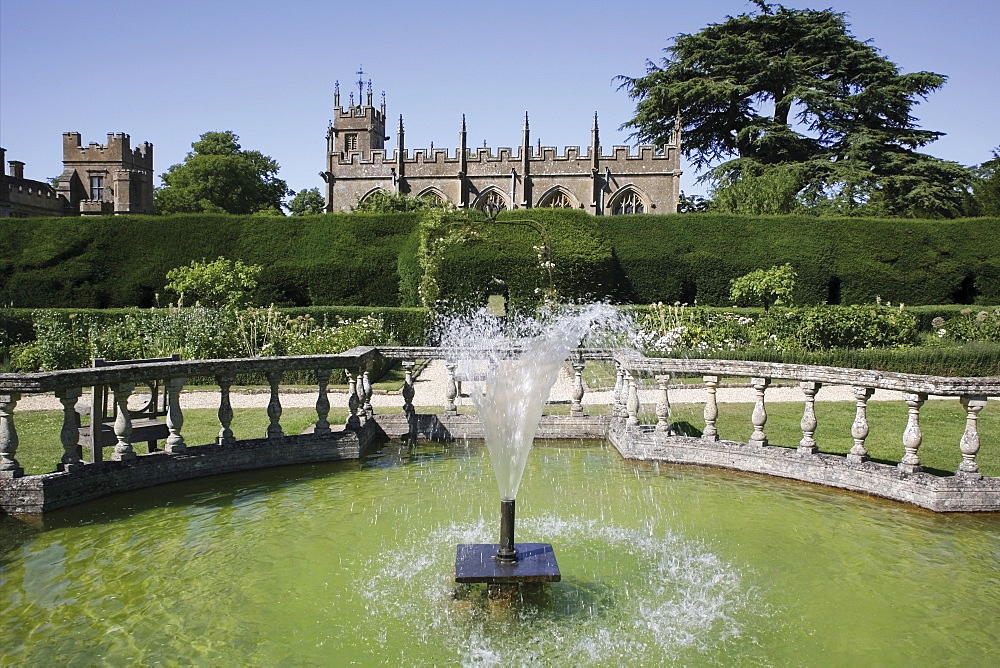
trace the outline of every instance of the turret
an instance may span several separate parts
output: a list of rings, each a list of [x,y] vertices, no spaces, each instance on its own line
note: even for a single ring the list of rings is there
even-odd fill
[[[530,179],[530,154],[531,150],[528,113],[526,110],[523,131],[523,138],[521,150],[522,174],[522,198],[521,207],[526,208],[531,206]]]
[[[403,188],[404,166],[405,166],[404,157],[405,144],[404,141],[404,132],[403,117],[400,113],[397,135],[396,166],[396,189],[397,193],[403,193]]]

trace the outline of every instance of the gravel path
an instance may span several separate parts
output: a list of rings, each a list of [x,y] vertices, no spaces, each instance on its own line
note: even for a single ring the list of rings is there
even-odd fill
[[[445,404],[445,391],[447,384],[447,371],[442,360],[432,360],[421,372],[415,382],[415,394],[414,403],[418,406],[439,406]],[[218,408],[219,396],[217,391],[182,391],[181,409]],[[61,404],[55,396],[50,395],[23,395],[17,406],[17,411],[44,410],[61,410]],[[230,394],[233,408],[266,408],[269,398],[268,391],[252,392],[235,391]],[[754,390],[748,387],[718,387],[717,396],[718,403],[752,403],[757,399]],[[671,404],[703,403],[706,395],[702,386],[671,388],[669,394]],[[766,402],[802,402],[804,397],[797,385],[787,387],[779,386],[768,388],[766,395]],[[315,407],[316,395],[315,391],[286,391],[281,394],[282,407]],[[551,401],[570,404],[572,393],[572,379],[565,366],[550,396]],[[817,402],[854,401],[850,386],[824,386],[816,395]],[[376,408],[401,408],[403,402],[399,391],[373,394],[372,405]],[[594,391],[585,393],[582,403],[586,405],[610,404],[612,391]],[[902,401],[902,392],[876,389],[872,401]],[[329,400],[333,407],[346,406],[346,390],[330,390]],[[656,404],[656,389],[640,390],[640,401],[644,404]],[[80,400],[83,404],[88,401],[86,393]],[[462,403],[469,403],[468,396],[461,398]],[[930,397],[944,399],[949,397]]]

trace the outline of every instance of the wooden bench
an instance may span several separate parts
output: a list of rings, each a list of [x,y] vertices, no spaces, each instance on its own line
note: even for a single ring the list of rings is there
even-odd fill
[[[90,461],[94,463],[103,461],[103,448],[114,446],[117,442],[114,426],[118,411],[111,388],[105,384],[92,387],[90,407],[80,406],[81,410],[89,414],[90,426],[80,427],[80,447],[89,451]],[[157,441],[166,439],[169,434],[168,426],[159,419],[167,414],[167,395],[163,387],[163,379],[153,379],[138,384],[148,388],[149,396],[143,405],[135,409],[129,408],[132,429],[129,439],[129,443],[146,442],[149,453],[157,450]],[[165,358],[108,361],[104,359],[94,359],[93,364],[95,368],[124,365],[134,365],[159,362],[180,361],[180,355],[174,354]]]

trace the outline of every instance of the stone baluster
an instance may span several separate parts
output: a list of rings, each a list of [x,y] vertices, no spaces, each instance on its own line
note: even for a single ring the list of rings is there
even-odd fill
[[[639,422],[638,417],[640,406],[640,402],[638,394],[638,381],[635,372],[628,372],[627,399],[626,407],[627,417],[626,424],[630,426],[638,426]]]
[[[63,405],[63,419],[60,437],[64,452],[60,462],[57,467],[59,471],[69,472],[80,468],[84,465],[81,459],[81,449],[79,443],[79,426],[76,411],[76,405],[79,398],[82,394],[82,388],[78,387],[57,389],[55,393]]]
[[[318,394],[315,406],[317,415],[317,421],[314,427],[313,434],[328,434],[332,431],[328,418],[330,410],[330,404],[328,396],[328,386],[331,373],[330,369],[317,369],[316,374],[318,389]]]
[[[817,419],[815,413],[815,396],[823,385],[818,382],[805,381],[800,383],[800,387],[805,396],[805,402],[803,414],[800,425],[803,435],[798,446],[797,451],[804,454],[815,454],[819,451],[814,437],[817,426]]]
[[[19,442],[13,418],[14,409],[21,396],[17,392],[7,394],[0,394],[0,478],[15,478],[24,476],[24,472],[16,458],[16,454]]]
[[[114,431],[117,441],[111,459],[118,461],[128,461],[133,460],[138,456],[129,441],[132,431],[131,418],[128,407],[128,400],[135,388],[135,383],[118,383],[112,387],[117,413],[114,425]]]
[[[458,389],[455,376],[456,364],[449,362],[445,365],[447,370],[448,376],[446,384],[446,404],[444,414],[454,416],[458,413],[455,401],[458,395]]]
[[[180,393],[186,381],[186,378],[171,378],[166,381],[165,388],[167,395],[167,405],[166,422],[169,434],[165,442],[164,452],[175,454],[186,452],[187,446],[181,434],[184,419],[180,404]]]
[[[579,417],[584,415],[582,400],[585,394],[582,373],[585,368],[585,362],[581,356],[572,362],[572,368],[574,369],[573,388],[571,400],[571,407],[570,416]]]
[[[228,445],[234,443],[236,439],[232,430],[231,425],[234,415],[230,400],[230,389],[235,380],[235,376],[228,374],[216,375],[215,379],[220,389],[220,406],[218,410],[218,417],[220,424],[220,430],[216,439],[216,443],[220,445]]]
[[[671,432],[670,426],[671,410],[669,399],[668,385],[671,377],[670,374],[656,375],[658,390],[658,397],[656,405],[656,410],[657,420],[656,431],[663,432],[670,436]]]
[[[621,418],[625,416],[625,412],[624,408],[625,400],[624,396],[625,392],[625,373],[623,367],[616,363],[616,380],[612,394],[613,401],[611,414],[613,418]]]
[[[401,392],[403,400],[403,413],[408,415],[414,412],[413,400],[415,395],[415,391],[413,375],[413,370],[416,362],[412,360],[404,360],[402,363],[405,373],[404,385]]]
[[[874,388],[854,386],[852,391],[856,399],[856,415],[852,425],[851,432],[854,444],[845,459],[850,463],[859,464],[867,460],[869,456],[865,446],[865,441],[869,433],[869,425],[867,419],[867,403],[874,393]]]
[[[909,474],[917,473],[922,470],[917,452],[922,440],[922,435],[919,424],[919,411],[922,405],[927,399],[927,393],[904,393],[903,398],[908,408],[908,421],[903,435],[904,455],[897,467],[901,472]]]
[[[345,426],[349,429],[358,429],[361,425],[360,420],[358,416],[359,400],[357,392],[357,375],[353,373],[349,370],[345,369],[348,379],[348,410],[349,412]]]
[[[373,388],[370,379],[369,371],[366,367],[362,376],[363,398],[363,408],[366,418],[372,418],[374,415],[374,410],[371,401],[373,394]]]
[[[707,395],[704,411],[705,428],[702,435],[702,438],[713,441],[718,441],[719,437],[717,429],[717,421],[719,413],[717,402],[717,390],[719,383],[719,377],[714,375],[705,375],[703,378]]]
[[[962,455],[962,460],[956,473],[957,476],[969,479],[976,479],[983,478],[975,459],[980,447],[980,443],[977,422],[979,413],[986,405],[988,398],[984,395],[963,395],[960,400],[963,407],[967,413],[966,427],[960,442],[960,448]]]
[[[270,398],[267,407],[267,413],[269,420],[269,424],[266,431],[266,438],[279,438],[284,436],[283,430],[280,424],[280,418],[282,413],[282,409],[280,401],[280,382],[283,375],[283,371],[272,371],[265,374],[270,386]]]
[[[753,432],[749,439],[750,443],[755,445],[764,446],[768,445],[768,441],[764,429],[767,419],[765,403],[765,391],[770,383],[771,378],[755,377],[751,379],[751,385],[756,393],[756,400],[752,415]]]

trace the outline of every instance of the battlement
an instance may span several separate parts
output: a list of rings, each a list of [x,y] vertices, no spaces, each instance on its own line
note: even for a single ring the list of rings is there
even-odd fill
[[[365,119],[385,124],[386,116],[381,110],[371,106],[365,106],[355,105],[344,108],[342,107],[335,107],[334,112],[337,120]]]
[[[82,146],[80,132],[68,132],[63,134],[63,163],[72,163],[85,162],[96,163],[109,162],[120,163],[124,166],[152,170],[153,166],[152,144],[144,142],[134,149],[131,148],[129,135],[125,133],[108,133],[106,145],[93,142],[86,146]]]
[[[601,165],[621,162],[648,162],[671,161],[679,163],[679,151],[677,146],[669,145],[658,147],[651,145],[641,145],[634,148],[627,146],[614,146],[610,153],[602,153],[600,159]],[[548,163],[586,161],[591,159],[591,149],[581,150],[580,146],[567,146],[559,153],[555,147],[542,146],[540,154],[535,147],[528,147],[528,158],[531,163]],[[470,163],[510,163],[513,167],[522,162],[522,146],[515,149],[508,147],[479,147],[466,150],[466,161]],[[403,163],[408,165],[458,163],[461,159],[460,149],[435,148],[431,149],[403,149]],[[369,152],[357,151],[339,154],[337,165],[376,165],[397,163],[397,150],[376,149]]]

